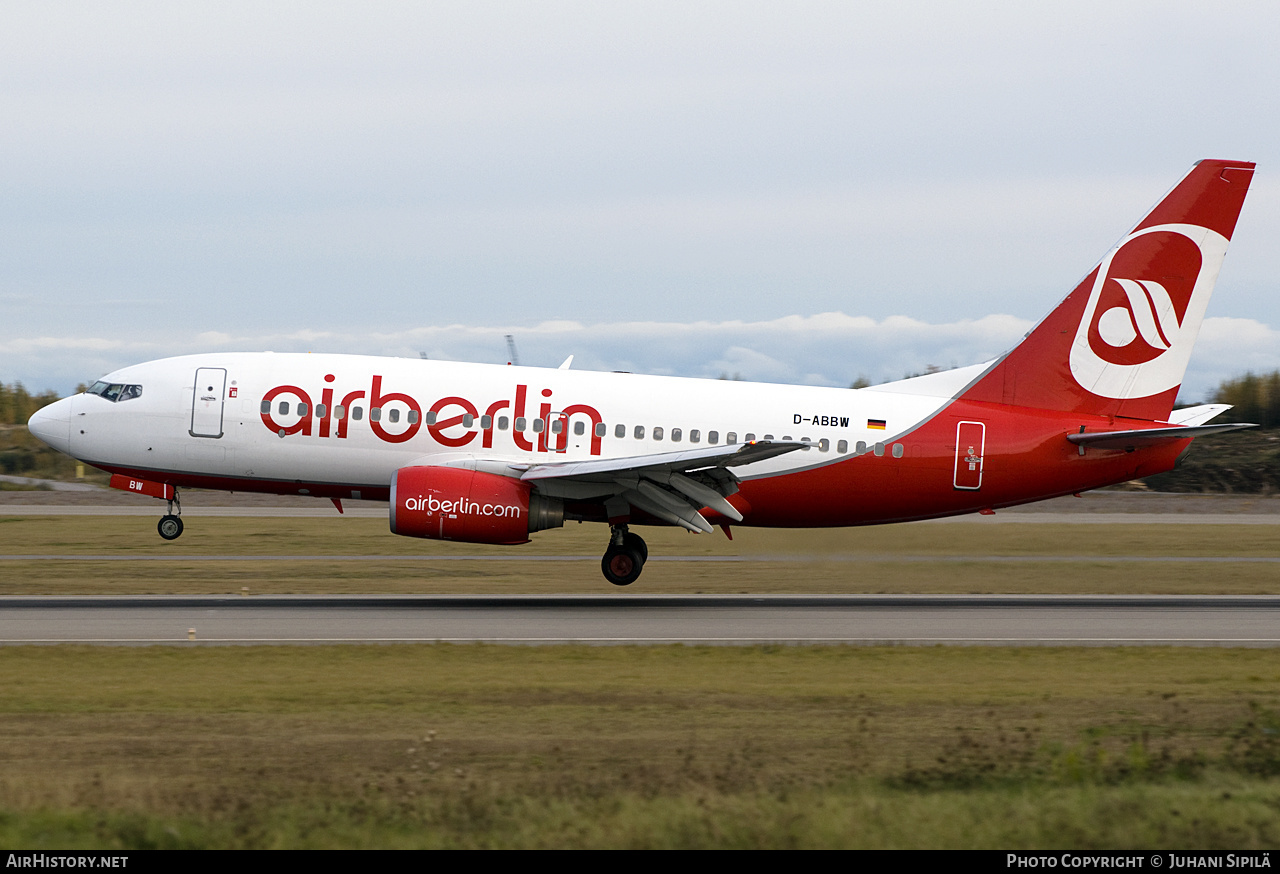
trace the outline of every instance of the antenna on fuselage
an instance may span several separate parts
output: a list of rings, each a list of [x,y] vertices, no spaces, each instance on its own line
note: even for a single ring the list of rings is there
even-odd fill
[[[505,338],[509,354],[509,364],[519,366],[519,359],[515,344],[513,335],[507,334]]]

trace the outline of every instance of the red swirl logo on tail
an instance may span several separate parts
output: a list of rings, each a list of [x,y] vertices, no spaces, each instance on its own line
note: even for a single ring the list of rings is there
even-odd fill
[[[1158,232],[1135,238],[1120,248],[1111,260],[1091,318],[1087,335],[1090,348],[1101,360],[1118,365],[1135,365],[1154,360],[1176,345],[1203,260],[1199,247],[1182,233]]]

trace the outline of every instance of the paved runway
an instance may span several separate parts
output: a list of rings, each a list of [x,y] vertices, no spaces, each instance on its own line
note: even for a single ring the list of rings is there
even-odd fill
[[[9,645],[74,642],[123,645],[280,644],[452,642],[487,642],[509,644],[662,644],[1053,645],[1150,645],[1271,647],[1280,645],[1280,596],[777,596],[633,595],[620,593],[594,596],[198,596],[0,597],[0,643]]]

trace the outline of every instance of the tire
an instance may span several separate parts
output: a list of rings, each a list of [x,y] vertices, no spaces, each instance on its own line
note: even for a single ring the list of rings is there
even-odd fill
[[[631,550],[639,555],[642,564],[647,561],[648,551],[645,541],[637,534],[627,532],[624,536],[623,547]]]
[[[612,546],[606,551],[602,559],[602,572],[608,581],[617,586],[627,586],[634,582],[641,574],[644,562],[639,553],[625,546],[620,547]]]
[[[158,522],[157,529],[160,536],[167,541],[171,541],[176,539],[182,535],[184,526],[181,518],[175,515],[165,515]]]

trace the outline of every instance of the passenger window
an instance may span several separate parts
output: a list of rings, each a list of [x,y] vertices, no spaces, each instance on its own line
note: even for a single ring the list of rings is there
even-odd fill
[[[750,443],[755,441],[755,433],[747,433],[744,438],[744,442]]]
[[[381,414],[382,412],[381,408],[375,407],[370,409],[370,421],[377,422],[381,420]]]
[[[858,441],[856,445],[856,450],[857,454],[865,454],[867,450],[867,445],[865,441]]]
[[[875,456],[879,457],[883,457],[885,450],[885,445],[881,442],[876,442],[873,447],[873,452]]]
[[[315,413],[316,417],[321,419],[325,418],[326,412],[326,406],[323,404],[317,404],[315,408]]]
[[[498,429],[504,431],[508,429],[509,423],[509,417],[505,416],[500,416],[498,420]]]
[[[770,441],[774,439],[774,436],[771,434],[765,434],[762,439],[762,440],[766,441]]]
[[[399,409],[393,408],[388,409],[388,418],[389,422],[393,423],[397,423],[399,421],[400,413]]]
[[[355,421],[360,421],[363,417],[363,409],[359,407],[352,408],[352,413],[351,418]]]
[[[471,428],[474,424],[474,417],[470,414],[464,414],[462,420],[462,424],[464,428]]]
[[[602,437],[606,436],[607,430],[607,426],[603,423],[596,423],[594,427],[594,436],[598,437]]]
[[[837,446],[837,453],[843,454],[847,453],[848,449],[848,440],[839,440]]]
[[[550,421],[550,431],[554,434],[560,434],[563,430],[563,421],[560,417]]]
[[[634,438],[638,440],[644,439],[645,433],[645,427],[642,425],[637,425],[634,429]]]
[[[541,418],[533,419],[532,425],[532,429],[534,433],[540,433],[543,431],[545,424]]]
[[[344,419],[346,415],[346,408],[341,405],[335,405],[333,412],[334,419],[340,420]]]
[[[278,413],[281,415],[288,415],[290,410],[290,406],[289,402],[285,401],[281,401],[278,405]]]
[[[585,433],[585,423],[581,421],[574,422],[574,434],[578,436],[583,436]]]
[[[480,420],[481,430],[490,430],[493,425],[493,417],[490,415],[483,415]]]
[[[260,409],[260,413],[269,415],[271,411],[271,406],[270,401],[264,400],[261,403]]]
[[[699,430],[690,430],[689,437],[691,443],[700,443],[700,434]]]
[[[304,417],[308,415],[310,407],[307,403],[303,402],[297,405],[297,411],[298,415]]]
[[[427,425],[433,425],[437,422],[438,415],[435,411],[428,411],[425,415],[425,420]]]
[[[515,420],[515,431],[525,431],[527,427],[527,421],[526,417],[517,417]]]
[[[818,443],[819,450],[822,452],[827,452],[830,448],[830,442],[828,438],[821,438]]]
[[[623,424],[617,424],[615,427],[615,438],[625,438],[626,434],[626,426]]]
[[[726,443],[733,444],[738,442],[736,432],[728,432],[726,436]]]
[[[902,458],[904,454],[904,449],[903,445],[899,443],[895,443],[892,447],[892,456],[895,458]]]
[[[664,431],[663,427],[659,426],[655,426],[652,430],[652,438],[656,441],[661,441],[663,438]]]
[[[678,428],[672,428],[670,438],[672,442],[680,442],[682,435],[682,429]]]
[[[414,410],[409,410],[406,415],[406,419],[408,423],[413,424],[418,422],[419,416],[418,411]]]
[[[717,444],[719,441],[719,436],[718,432],[713,430],[708,432],[708,443],[713,444]]]

